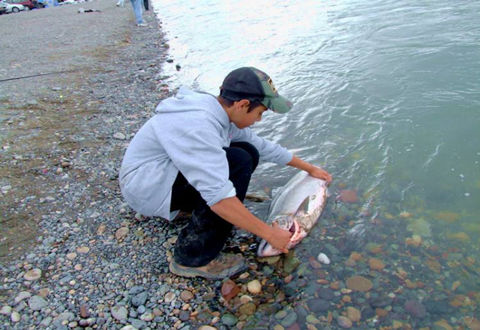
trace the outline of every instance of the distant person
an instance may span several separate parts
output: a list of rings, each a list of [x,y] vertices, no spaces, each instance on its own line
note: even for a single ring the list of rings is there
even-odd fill
[[[135,16],[137,26],[142,27],[147,26],[147,25],[143,20],[143,14],[142,16],[143,8],[142,10],[143,4],[143,0],[129,0],[131,1]]]

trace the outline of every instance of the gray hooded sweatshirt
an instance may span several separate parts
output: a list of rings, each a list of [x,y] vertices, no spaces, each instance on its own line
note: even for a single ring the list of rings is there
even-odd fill
[[[223,199],[236,195],[234,187],[229,178],[229,168],[224,147],[229,147],[230,143],[240,141],[249,142],[258,149],[261,160],[284,165],[291,161],[293,155],[286,149],[258,136],[249,128],[240,129],[230,122],[227,114],[214,95],[192,91],[184,87],[179,89],[176,96],[165,99],[157,106],[155,115],[144,124],[131,141],[124,156],[119,175],[121,191],[128,204],[136,211],[146,216],[159,216],[170,220],[170,207],[172,187],[179,171],[200,194],[210,207]]]

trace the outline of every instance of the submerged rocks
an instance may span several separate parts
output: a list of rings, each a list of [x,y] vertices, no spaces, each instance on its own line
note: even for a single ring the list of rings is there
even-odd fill
[[[307,306],[309,307],[310,311],[316,313],[323,312],[327,311],[330,307],[330,303],[327,300],[315,298],[307,301]]]
[[[233,280],[227,279],[223,284],[221,288],[221,293],[223,297],[226,301],[228,301],[235,297],[240,291],[240,287],[237,286]]]
[[[416,300],[409,300],[405,302],[404,307],[405,309],[412,317],[421,319],[425,317],[427,313],[426,314],[426,309],[424,305],[418,301]]]
[[[253,280],[249,282],[248,281],[247,288],[248,292],[249,292],[253,294],[257,294],[261,292],[262,291],[262,287],[261,283],[257,280]]]
[[[346,282],[347,287],[352,290],[356,291],[365,292],[370,290],[373,286],[372,282],[368,279],[362,276],[353,276],[349,278],[348,278]]]
[[[356,203],[358,200],[357,194],[356,190],[344,190],[340,191],[340,194],[338,198],[341,201],[347,203]]]

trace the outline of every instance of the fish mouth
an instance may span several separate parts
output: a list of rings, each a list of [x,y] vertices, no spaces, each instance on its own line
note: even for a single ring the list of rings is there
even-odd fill
[[[306,235],[302,231],[300,226],[296,220],[293,220],[291,225],[288,230],[292,235],[288,244],[287,245],[287,249],[291,248],[298,244]],[[283,252],[274,248],[266,241],[262,240],[258,248],[257,254],[260,256],[273,256],[278,255]]]

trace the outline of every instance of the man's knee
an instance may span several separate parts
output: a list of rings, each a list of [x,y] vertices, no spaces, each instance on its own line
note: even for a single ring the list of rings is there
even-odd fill
[[[235,142],[230,145],[230,148],[227,148],[227,159],[231,162],[235,163],[239,165],[249,166],[252,172],[255,170],[259,162],[259,153],[257,149],[251,144],[247,142]]]

